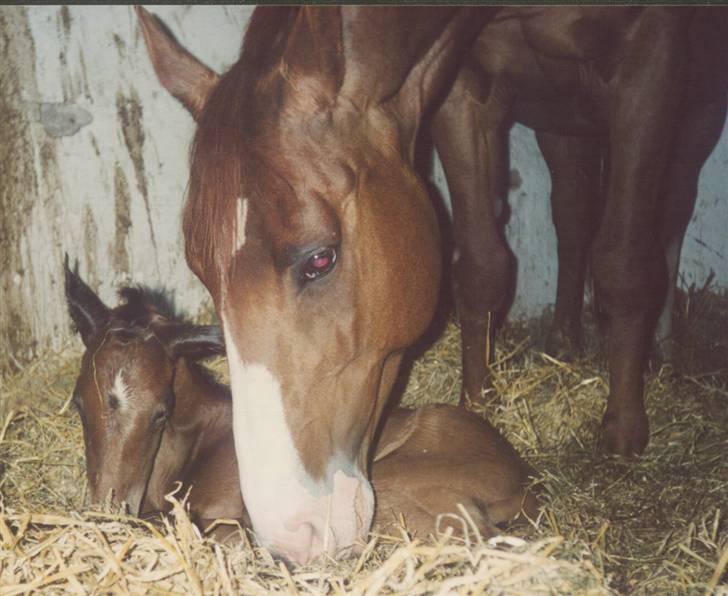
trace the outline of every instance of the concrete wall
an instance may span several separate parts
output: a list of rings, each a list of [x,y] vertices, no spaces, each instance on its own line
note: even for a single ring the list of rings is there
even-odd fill
[[[36,349],[61,346],[70,335],[63,297],[61,261],[64,251],[80,261],[80,272],[107,302],[113,302],[115,288],[127,281],[163,286],[173,290],[177,307],[193,314],[206,299],[205,291],[185,266],[179,219],[187,176],[187,151],[194,124],[182,107],[157,85],[131,6],[0,7],[0,55],[4,56],[0,80],[0,260],[0,362],[12,352],[22,359]],[[529,130],[516,126],[512,136],[512,168],[517,169],[522,182],[508,197],[513,213],[507,232],[519,263],[519,286],[512,316],[535,315],[555,297],[555,238],[550,221],[548,172]],[[728,159],[728,132],[702,171],[699,204],[685,243],[681,266],[686,281],[700,284],[713,269],[717,283],[728,287],[728,189],[724,181]],[[225,70],[237,57],[242,32],[253,8],[242,6],[153,6],[183,45],[217,71]],[[447,196],[442,174],[437,164],[432,177]]]

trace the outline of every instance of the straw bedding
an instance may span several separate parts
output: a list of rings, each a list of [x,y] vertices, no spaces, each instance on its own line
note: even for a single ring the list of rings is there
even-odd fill
[[[187,519],[184,494],[171,495],[174,511],[161,527],[137,520],[106,507],[87,508],[80,421],[69,403],[81,351],[74,345],[62,354],[53,354],[2,380],[0,391],[0,596],[38,591],[53,593],[195,593],[430,594],[491,592],[498,594],[564,593],[728,593],[728,296],[693,290],[684,294],[680,312],[680,365],[677,371],[653,368],[647,378],[647,403],[652,432],[650,447],[638,462],[626,462],[595,453],[593,447],[607,393],[606,372],[592,324],[586,357],[572,364],[548,358],[537,349],[545,322],[506,326],[499,339],[493,404],[486,413],[541,475],[546,497],[545,512],[530,525],[513,528],[508,537],[485,541],[468,529],[465,540],[445,535],[412,539],[404,532],[373,536],[359,559],[341,562],[327,561],[290,571],[246,539],[238,545],[221,545],[202,535]],[[459,330],[450,322],[439,340],[412,363],[402,400],[405,405],[457,400],[459,393]]]

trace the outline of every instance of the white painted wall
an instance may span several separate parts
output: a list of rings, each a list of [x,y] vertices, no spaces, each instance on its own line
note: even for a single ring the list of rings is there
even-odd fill
[[[115,290],[125,282],[143,283],[172,289],[177,307],[193,314],[208,297],[203,287],[188,270],[183,255],[180,215],[187,177],[187,153],[194,126],[191,117],[158,85],[131,6],[5,6],[0,9],[19,31],[13,31],[15,47],[27,37],[32,55],[17,51],[3,67],[21,71],[22,93],[17,104],[28,123],[27,132],[32,149],[36,182],[18,183],[10,191],[29,198],[30,211],[12,266],[0,272],[9,282],[1,286],[14,305],[0,313],[0,325],[10,325],[9,317],[16,314],[37,341],[37,348],[60,347],[69,338],[69,323],[63,296],[62,253],[80,261],[80,273],[107,303],[115,303]],[[242,6],[156,6],[153,10],[161,16],[181,42],[214,69],[223,70],[236,60],[242,33],[253,8]],[[68,109],[85,125],[74,133],[62,116],[49,121],[49,116]],[[128,190],[128,201],[119,201],[125,186]],[[21,358],[29,355],[24,348]]]
[[[12,279],[11,294],[21,298],[28,324],[40,347],[59,347],[68,337],[68,321],[63,300],[61,261],[64,251],[80,260],[80,271],[107,302],[113,302],[115,289],[125,281],[163,286],[173,290],[178,307],[193,314],[206,299],[205,291],[185,266],[179,220],[187,176],[187,152],[193,129],[191,117],[157,84],[131,6],[0,7],[19,22],[27,19],[27,30],[17,34],[31,37],[33,55],[15,59],[25,78],[21,100],[28,121],[37,183],[32,189],[32,212],[22,237],[19,261],[0,274]],[[508,198],[513,212],[508,228],[508,237],[519,262],[517,300],[511,316],[535,315],[554,300],[556,275],[555,244],[548,199],[550,187],[548,172],[530,131],[516,126],[512,134],[511,167],[518,170],[523,182]],[[728,286],[728,190],[725,180],[728,157],[727,131],[702,172],[697,210],[687,234],[682,260],[682,273],[687,282],[701,284],[712,269],[720,286]],[[225,70],[236,58],[242,34],[253,7],[242,6],[154,6],[149,8],[163,19],[183,45],[217,71]],[[58,115],[57,105],[42,109],[44,104],[64,104],[79,123],[90,120],[72,135],[60,136],[48,115]],[[128,187],[128,230],[124,224],[124,213],[123,186]],[[439,163],[432,176],[447,196]],[[124,110],[129,121],[138,107],[139,128],[124,123]],[[60,133],[69,125],[61,112]]]

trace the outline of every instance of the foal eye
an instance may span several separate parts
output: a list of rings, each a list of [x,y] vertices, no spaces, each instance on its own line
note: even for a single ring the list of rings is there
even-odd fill
[[[302,275],[304,281],[312,281],[320,278],[326,275],[334,268],[337,258],[337,253],[334,247],[329,247],[320,250],[308,258],[303,268]]]
[[[119,405],[119,401],[118,397],[114,394],[110,393],[107,398],[108,404],[109,409],[113,411],[114,410],[118,409]]]

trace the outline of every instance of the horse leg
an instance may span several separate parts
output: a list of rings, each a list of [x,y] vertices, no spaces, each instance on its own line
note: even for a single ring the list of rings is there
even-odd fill
[[[602,425],[602,445],[608,452],[626,456],[640,454],[648,444],[649,430],[643,399],[644,382],[643,377],[656,309],[664,291],[665,261],[657,234],[657,200],[669,146],[674,140],[677,107],[684,89],[687,23],[668,8],[646,9],[631,41],[625,45],[621,61],[613,78],[614,90],[609,108],[611,115],[609,148],[611,160],[609,184],[606,204],[593,249],[593,271],[596,289],[608,322],[608,356],[610,371],[610,391]]]
[[[601,156],[600,139],[595,137],[572,137],[537,131],[536,138],[551,174],[552,188],[551,194],[552,214],[558,241],[558,279],[554,318],[546,343],[546,353],[559,357],[572,357],[582,350],[581,316],[583,304],[585,274],[589,249],[596,225],[597,198],[600,191]]]
[[[728,86],[727,76],[721,73],[718,67],[710,68],[710,62],[707,67],[697,71],[691,68],[689,89],[706,89],[706,79],[711,83],[707,87],[712,96],[708,97],[698,92],[697,97],[689,97],[687,103],[687,115],[680,123],[675,148],[663,189],[665,209],[662,218],[660,234],[665,253],[668,277],[666,298],[658,319],[655,348],[658,359],[663,362],[675,364],[675,340],[673,336],[672,321],[681,248],[686,230],[692,216],[697,196],[700,170],[719,140],[725,120],[727,108],[726,90]]]
[[[507,128],[505,119],[496,119],[488,105],[487,91],[479,74],[468,67],[463,67],[448,97],[433,119],[432,135],[446,175],[452,203],[454,234],[457,256],[453,267],[462,339],[463,387],[461,402],[483,402],[483,388],[490,383],[489,368],[494,356],[495,314],[502,306],[507,293],[510,255],[497,226],[497,216],[506,198]]]

